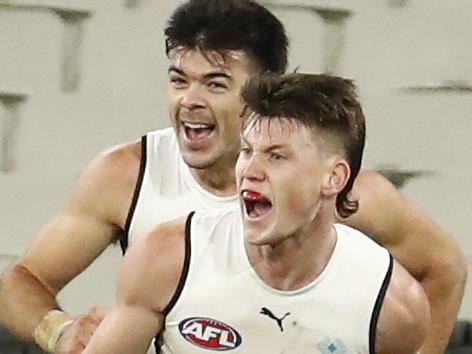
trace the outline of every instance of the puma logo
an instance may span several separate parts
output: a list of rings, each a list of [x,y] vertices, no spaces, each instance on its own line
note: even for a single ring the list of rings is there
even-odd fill
[[[290,316],[290,312],[287,312],[283,317],[279,318],[278,318],[268,309],[264,307],[262,307],[260,311],[260,314],[265,315],[275,320],[277,323],[282,333],[284,331],[283,327],[282,322],[289,314]]]

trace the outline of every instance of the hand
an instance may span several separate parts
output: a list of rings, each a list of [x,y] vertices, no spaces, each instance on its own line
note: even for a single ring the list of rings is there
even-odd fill
[[[66,328],[59,339],[55,347],[54,354],[78,354],[83,351],[90,340],[93,334],[109,310],[108,308],[100,307],[92,307],[90,311],[76,318],[73,323]]]

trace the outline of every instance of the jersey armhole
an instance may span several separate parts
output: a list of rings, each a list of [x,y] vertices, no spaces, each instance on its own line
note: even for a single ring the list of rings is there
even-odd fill
[[[183,266],[182,270],[176,290],[169,303],[162,312],[164,316],[167,316],[172,309],[175,305],[179,298],[183,290],[189,272],[191,256],[191,222],[195,212],[191,212],[188,216],[186,221],[185,230],[185,252]]]
[[[129,236],[131,224],[139,197],[143,181],[145,171],[146,167],[147,155],[147,135],[143,135],[141,139],[141,156],[139,172],[133,196],[131,203],[126,220],[124,232],[120,240],[120,244],[122,251],[123,256],[128,248],[129,242]]]
[[[380,313],[387,290],[391,279],[393,268],[393,263],[394,263],[392,255],[389,252],[389,266],[377,297],[374,307],[370,323],[369,332],[369,354],[376,354],[375,347],[376,343],[376,339],[377,325]]]
[[[182,270],[176,290],[169,303],[162,312],[165,318],[173,308],[178,300],[183,290],[188,274],[190,265],[191,251],[191,222],[195,213],[193,210],[188,216],[186,221],[185,230],[185,249],[184,262]],[[163,331],[165,330],[165,326],[162,326],[161,330],[154,338],[154,347],[156,354],[161,354],[161,343]]]

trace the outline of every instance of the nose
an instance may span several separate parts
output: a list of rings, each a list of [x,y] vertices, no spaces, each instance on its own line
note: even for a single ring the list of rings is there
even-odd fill
[[[180,101],[181,106],[186,109],[189,110],[193,110],[203,108],[205,107],[205,103],[202,96],[200,92],[200,88],[195,84],[191,84],[182,94]]]
[[[265,175],[263,163],[262,159],[256,154],[254,154],[244,162],[242,168],[242,178],[252,181],[262,181],[265,179]]]

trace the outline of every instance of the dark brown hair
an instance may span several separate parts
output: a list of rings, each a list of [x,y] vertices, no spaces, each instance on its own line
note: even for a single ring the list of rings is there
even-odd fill
[[[191,49],[196,49],[204,51],[214,50],[224,54],[224,50],[244,50],[254,62],[258,72],[269,72],[284,73],[287,67],[288,47],[288,42],[283,25],[272,13],[262,6],[251,0],[190,0],[177,8],[169,20],[164,32],[166,40],[166,52],[168,56],[171,50],[181,46]]]
[[[265,74],[256,76],[247,82],[242,91],[242,96],[250,112],[256,113],[258,119],[269,119],[279,117],[293,118],[309,128],[315,128],[336,138],[341,144],[345,156],[351,170],[351,174],[345,187],[338,195],[336,201],[337,211],[341,217],[347,217],[356,212],[358,208],[358,201],[349,200],[349,194],[360,169],[365,141],[365,118],[360,104],[357,97],[356,88],[352,81],[335,76],[294,73],[285,75]]]

